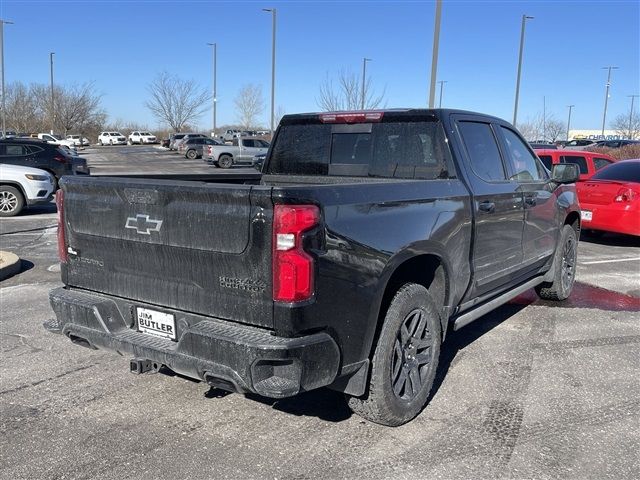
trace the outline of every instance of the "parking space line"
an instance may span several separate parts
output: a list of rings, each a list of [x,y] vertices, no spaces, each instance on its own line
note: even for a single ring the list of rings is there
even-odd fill
[[[580,262],[580,264],[585,265],[603,264],[608,263],[630,262],[635,261],[640,261],[640,257],[634,257],[630,258],[623,258],[607,260],[598,260],[594,261]]]

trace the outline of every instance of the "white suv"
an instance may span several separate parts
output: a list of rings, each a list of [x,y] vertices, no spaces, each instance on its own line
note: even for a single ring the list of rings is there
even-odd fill
[[[143,131],[133,131],[128,138],[128,143],[131,145],[135,143],[141,144],[152,144],[157,142],[157,138],[149,132]]]
[[[101,145],[125,145],[127,142],[126,138],[122,133],[116,132],[110,131],[112,132],[101,132],[98,138],[98,143]]]
[[[66,139],[72,142],[76,146],[81,146],[90,145],[90,141],[85,137],[80,138],[82,137],[80,135],[76,135],[72,134],[73,135],[67,135]]]
[[[54,135],[45,133],[38,133],[37,136],[38,138],[47,142],[48,143],[62,146],[70,151],[72,155],[77,156],[77,150],[73,141],[71,140],[65,139],[58,135]]]
[[[49,202],[52,198],[55,183],[53,176],[49,173],[43,170],[15,165],[4,164],[0,164],[0,217],[8,217],[17,215],[27,205],[32,205]]]

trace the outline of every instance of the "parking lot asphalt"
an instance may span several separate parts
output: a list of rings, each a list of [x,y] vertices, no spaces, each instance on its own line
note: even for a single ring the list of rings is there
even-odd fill
[[[229,479],[382,478],[640,479],[640,436],[638,432],[640,405],[640,245],[632,238],[609,235],[580,241],[576,288],[568,301],[556,303],[538,300],[531,291],[446,338],[432,400],[419,417],[403,427],[386,428],[365,421],[348,410],[341,394],[324,389],[277,401],[249,395],[229,394],[180,377],[161,374],[135,376],[128,372],[128,358],[75,346],[65,338],[46,333],[40,324],[53,316],[48,303],[48,290],[60,285],[57,260],[55,204],[32,208],[19,217],[0,220],[0,249],[14,252],[23,259],[23,273],[0,282],[0,479],[107,479],[203,478]],[[179,170],[193,162],[148,146],[88,150],[86,156],[93,171]]]

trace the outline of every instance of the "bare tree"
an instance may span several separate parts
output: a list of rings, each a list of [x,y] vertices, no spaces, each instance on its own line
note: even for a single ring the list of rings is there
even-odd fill
[[[320,86],[319,96],[316,100],[317,105],[323,110],[328,111],[353,110],[357,110],[361,109],[363,92],[362,91],[362,78],[352,72],[342,69],[339,74],[336,86],[328,74],[324,81]],[[385,94],[385,89],[380,95],[373,91],[371,78],[367,77],[364,88],[364,100],[365,109],[373,109],[377,108],[382,104]]]
[[[187,123],[196,121],[207,109],[211,97],[207,90],[201,87],[193,80],[184,80],[167,72],[161,72],[147,88],[151,98],[144,104],[158,120],[169,125],[175,132],[179,132]]]
[[[65,135],[71,131],[83,131],[90,125],[100,119],[103,121],[105,116],[104,112],[100,107],[101,96],[95,92],[93,83],[86,83],[82,85],[74,85],[70,87],[60,87],[54,90],[55,108],[55,123],[56,129]]]
[[[546,136],[545,140],[552,142],[554,142],[560,138],[566,136],[566,125],[562,122],[552,117],[548,117],[546,122],[546,126],[545,130],[546,132]]]
[[[5,89],[5,96],[6,115],[9,127],[21,132],[34,132],[40,129],[41,117],[38,104],[33,94],[33,88],[27,86],[21,82],[14,82],[7,85]]]
[[[540,140],[554,142],[560,137],[566,134],[566,129],[564,123],[556,119],[552,115],[548,115],[545,119],[541,113],[532,118],[528,118],[524,123],[519,123],[517,127],[524,138],[530,141],[538,141]]]
[[[610,126],[615,130],[617,134],[633,140],[640,139],[640,113],[634,113],[631,117],[631,110],[627,113],[621,114],[617,116],[611,121]]]
[[[247,84],[242,87],[235,98],[234,103],[237,109],[238,119],[243,128],[249,129],[255,126],[257,118],[264,110],[264,101],[261,87],[254,84]]]

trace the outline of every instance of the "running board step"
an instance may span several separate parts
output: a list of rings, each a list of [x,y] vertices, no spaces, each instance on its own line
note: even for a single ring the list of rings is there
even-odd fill
[[[500,306],[524,292],[536,286],[544,281],[544,276],[539,276],[519,286],[512,290],[510,290],[499,296],[479,306],[468,312],[456,317],[454,321],[453,330],[456,331]]]

